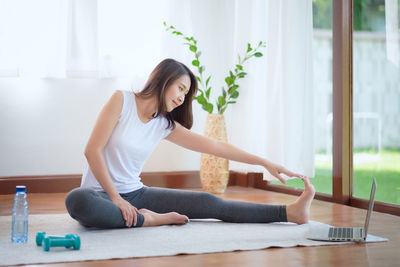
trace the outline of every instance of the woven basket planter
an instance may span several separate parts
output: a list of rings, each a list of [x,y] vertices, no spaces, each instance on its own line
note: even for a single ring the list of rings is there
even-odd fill
[[[200,175],[203,190],[210,193],[217,194],[221,194],[225,192],[229,179],[229,162],[227,159],[219,158],[215,156],[203,153],[201,156]],[[223,141],[227,141],[226,125],[225,122],[224,115],[218,114],[208,114],[206,119],[206,123],[205,127],[204,136],[214,139]]]

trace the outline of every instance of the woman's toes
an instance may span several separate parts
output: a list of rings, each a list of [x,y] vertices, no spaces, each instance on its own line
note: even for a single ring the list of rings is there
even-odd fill
[[[181,224],[185,224],[185,223],[189,222],[189,220],[187,216],[179,214],[180,213],[172,212],[171,215],[172,217],[171,218],[173,221],[173,223]]]

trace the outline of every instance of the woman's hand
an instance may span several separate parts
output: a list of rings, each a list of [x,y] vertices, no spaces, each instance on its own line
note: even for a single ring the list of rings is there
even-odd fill
[[[136,207],[132,206],[129,202],[125,200],[121,197],[118,198],[114,200],[112,200],[114,204],[116,204],[119,208],[126,223],[126,225],[127,227],[136,226],[137,222],[137,214],[139,213]]]
[[[306,178],[306,176],[292,172],[283,167],[283,166],[269,162],[267,163],[266,163],[264,167],[268,170],[269,173],[280,180],[283,184],[286,184],[286,179],[281,176],[280,174],[284,174],[288,176],[289,177],[293,177]]]

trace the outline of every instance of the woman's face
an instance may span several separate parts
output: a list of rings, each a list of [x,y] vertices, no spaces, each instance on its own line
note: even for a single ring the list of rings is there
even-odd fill
[[[177,79],[173,84],[168,87],[166,92],[165,99],[166,104],[167,108],[167,111],[170,112],[177,107],[183,104],[186,95],[189,91],[191,83],[189,75],[183,75]]]

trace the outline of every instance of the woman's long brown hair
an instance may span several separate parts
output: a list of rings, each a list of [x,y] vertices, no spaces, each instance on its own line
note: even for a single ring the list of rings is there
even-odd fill
[[[193,124],[192,101],[197,92],[198,84],[195,76],[189,68],[183,64],[173,59],[165,59],[157,65],[150,75],[142,91],[136,94],[138,96],[144,98],[149,98],[157,95],[158,105],[158,110],[155,117],[164,116],[168,119],[168,124],[167,128],[175,129],[175,121],[178,122],[187,129],[191,128]],[[174,82],[183,75],[188,75],[190,78],[190,86],[189,91],[185,97],[185,101],[171,112],[167,112],[167,107],[165,101],[165,96],[167,88],[174,83]]]

